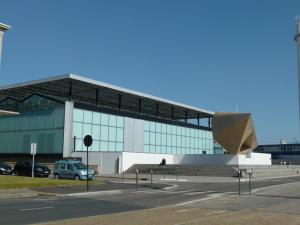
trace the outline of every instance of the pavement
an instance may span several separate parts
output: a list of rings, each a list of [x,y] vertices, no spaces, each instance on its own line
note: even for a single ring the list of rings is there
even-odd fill
[[[106,195],[91,194],[76,196],[39,196],[32,198],[1,199],[0,204],[1,217],[0,218],[0,224],[11,225],[44,223],[45,224],[128,224],[145,224],[215,224],[228,224],[221,221],[228,221],[232,224],[269,224],[267,223],[249,223],[245,218],[257,221],[260,216],[263,222],[264,216],[268,218],[275,218],[274,222],[281,221],[277,216],[282,214],[283,219],[291,222],[280,224],[295,224],[296,219],[300,220],[297,216],[300,212],[299,207],[293,207],[300,204],[298,197],[297,191],[299,187],[294,185],[300,184],[300,176],[298,177],[286,178],[261,181],[257,181],[252,184],[252,195],[248,195],[248,189],[247,182],[243,182],[241,186],[241,196],[238,195],[237,183],[231,182],[199,183],[201,182],[168,182],[170,188],[152,189],[140,189],[120,194]],[[277,194],[281,193],[287,187],[286,194],[280,197],[274,195],[279,187]],[[283,211],[287,208],[291,208],[296,211]],[[229,218],[236,216],[236,222]],[[294,220],[291,219],[288,215],[293,215]],[[211,218],[216,218],[216,221],[212,221]],[[245,223],[242,223],[237,221],[239,219]],[[290,186],[286,184],[291,182]],[[274,192],[267,192],[271,190]]]
[[[143,225],[193,225],[198,224],[221,225],[251,225],[255,224],[262,225],[295,225],[300,224],[300,179],[293,182],[277,184],[253,189],[252,195],[246,194],[238,195],[235,193],[224,192],[218,193],[211,192],[204,195],[191,191],[184,192],[184,191],[173,190],[163,195],[182,195],[186,196],[191,195],[195,197],[191,199],[186,198],[185,201],[174,204],[167,204],[166,206],[144,209],[139,209],[130,211],[107,214],[76,219],[64,220],[40,224],[59,225],[71,224],[74,225],[107,225],[111,224],[130,225],[140,225],[142,220]]]

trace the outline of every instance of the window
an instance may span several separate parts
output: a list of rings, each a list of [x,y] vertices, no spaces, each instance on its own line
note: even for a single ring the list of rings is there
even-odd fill
[[[212,133],[210,132],[192,128],[188,128],[174,125],[148,121],[144,121],[144,152],[176,154],[202,154],[202,149],[205,154],[213,154],[213,144]]]
[[[94,140],[90,150],[93,151],[123,151],[124,133],[124,117],[104,113],[88,111],[89,110],[74,109],[73,114],[73,136],[76,136],[75,143],[75,151],[86,151],[83,141],[84,136],[88,134],[92,135]]]

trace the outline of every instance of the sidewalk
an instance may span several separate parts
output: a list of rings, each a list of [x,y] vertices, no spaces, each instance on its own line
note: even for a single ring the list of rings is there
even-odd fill
[[[58,196],[62,197],[75,196],[100,195],[111,195],[116,194],[127,193],[132,191],[136,191],[136,186],[135,182],[133,183],[117,183],[106,181],[105,184],[97,185],[89,185],[89,193],[87,190],[86,182],[83,182],[83,185],[69,186],[44,187],[26,189],[28,188],[16,189],[0,189],[0,199],[15,198],[33,197],[42,196]],[[155,183],[151,184],[143,182],[139,182],[137,188],[138,190],[153,189],[161,189],[170,186],[167,184],[159,184]]]
[[[229,183],[231,182],[236,183],[238,179],[237,177],[223,177],[201,176],[191,176],[177,175],[179,176],[166,174],[167,175],[159,174],[153,174],[152,177],[153,182],[158,183],[180,182],[186,182],[207,183]],[[121,174],[103,174],[97,176],[100,177],[107,179],[117,180],[121,181],[123,175]],[[138,178],[140,183],[150,183],[151,181],[151,175],[149,174],[139,174]],[[136,176],[135,174],[124,174],[124,181],[127,182],[135,182]],[[287,176],[271,176],[267,178],[269,179],[263,178],[252,178],[253,181],[266,180],[278,178],[284,178]],[[248,179],[243,177],[242,176],[241,181],[242,182],[248,181]],[[294,176],[299,176],[300,175],[296,175]]]

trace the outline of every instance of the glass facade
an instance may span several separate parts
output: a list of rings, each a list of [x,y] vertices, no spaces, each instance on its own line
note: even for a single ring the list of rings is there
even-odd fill
[[[84,146],[83,141],[84,136],[90,134],[93,138],[93,143],[91,147],[90,151],[105,151],[116,152],[123,151],[124,139],[124,117],[103,113],[85,110],[79,109],[74,108],[73,115],[73,138],[75,146],[74,147],[75,151],[86,151],[86,147]]]
[[[21,102],[10,99],[5,100],[0,103],[1,109],[11,110],[19,112],[21,115],[7,116],[0,117],[0,153],[30,153],[30,144],[33,142],[37,143],[37,153],[41,153],[50,154],[54,153],[63,154],[64,120],[64,104],[59,102],[54,101],[40,96],[34,95],[29,98]]]
[[[157,122],[145,121],[144,124],[144,152],[156,153],[179,154],[213,154],[213,141],[212,132],[198,129],[190,128],[179,126],[166,124]]]

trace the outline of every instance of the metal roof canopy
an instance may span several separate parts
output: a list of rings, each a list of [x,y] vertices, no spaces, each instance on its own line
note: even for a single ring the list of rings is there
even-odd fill
[[[0,87],[0,100],[9,97],[21,100],[33,94],[40,94],[63,101],[72,100],[76,103],[89,104],[95,106],[121,111],[167,119],[172,120],[182,120],[207,118],[211,118],[214,113],[206,110],[157,97],[108,84],[87,78],[71,74],[58,76],[12,85]]]

